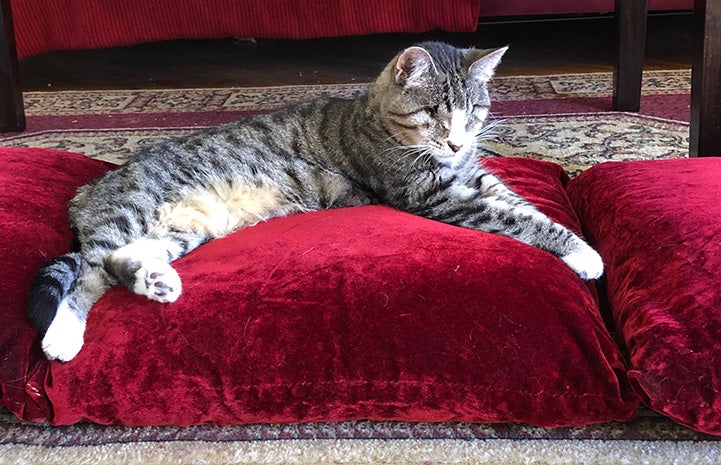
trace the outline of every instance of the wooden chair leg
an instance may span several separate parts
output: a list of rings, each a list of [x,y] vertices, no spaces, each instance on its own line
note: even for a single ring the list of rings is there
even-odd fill
[[[25,127],[25,117],[22,96],[18,74],[18,62],[12,17],[10,9],[10,0],[0,0],[0,132],[24,131]]]
[[[647,0],[615,0],[615,11],[617,34],[617,60],[615,64],[613,84],[614,88],[613,97],[613,109],[621,111],[638,111],[640,107],[641,85],[645,51],[646,33]]]
[[[695,0],[694,5],[694,35],[694,53],[692,73],[690,134],[690,146],[689,155],[693,157],[699,156],[721,156],[721,2],[714,0]]]

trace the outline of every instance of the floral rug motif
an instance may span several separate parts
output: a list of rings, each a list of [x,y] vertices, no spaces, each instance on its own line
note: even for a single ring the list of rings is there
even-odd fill
[[[575,175],[594,164],[606,161],[620,161],[646,159],[675,158],[686,156],[688,149],[688,126],[675,121],[627,113],[604,113],[600,118],[598,114],[579,114],[508,117],[497,127],[496,138],[485,143],[486,153],[498,156],[513,156],[531,158],[555,162],[563,166],[569,174]]]

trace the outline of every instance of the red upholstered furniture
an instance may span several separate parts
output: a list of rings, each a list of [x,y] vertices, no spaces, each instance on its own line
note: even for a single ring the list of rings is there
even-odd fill
[[[83,420],[131,425],[329,421],[356,419],[425,421],[523,422],[544,426],[575,425],[633,418],[639,401],[680,423],[706,433],[721,435],[721,291],[717,285],[721,269],[721,206],[721,158],[599,164],[570,181],[559,165],[524,159],[503,158],[484,160],[485,165],[549,215],[574,229],[585,229],[606,262],[605,287],[582,281],[554,256],[508,238],[450,226],[378,206],[319,211],[270,220],[203,246],[175,263],[186,291],[176,304],[158,304],[116,286],[95,305],[88,322],[85,346],[77,358],[66,364],[44,360],[36,333],[24,315],[27,284],[43,262],[73,246],[64,207],[77,186],[100,175],[112,166],[78,155],[44,149],[0,149],[0,247],[9,273],[0,273],[0,404],[26,420],[68,424]],[[604,291],[613,323],[606,327],[596,293]]]
[[[17,49],[19,58],[52,50],[61,50],[105,47],[179,38],[265,37],[296,39],[393,32],[420,32],[435,29],[454,31],[470,31],[475,29],[481,0],[400,0],[388,1],[334,0],[245,0],[241,2],[230,2],[226,0],[158,0],[151,2],[110,2],[99,0],[12,0],[12,4],[17,40]],[[71,34],[56,33],[60,31],[74,31]]]
[[[18,58],[48,51],[106,47],[177,38],[265,37],[298,39],[392,32],[421,32],[437,29],[452,31],[475,31],[479,16],[484,17],[613,12],[614,0],[558,0],[551,2],[492,0],[401,0],[387,1],[333,0],[246,0],[242,2],[229,2],[225,0],[208,0],[200,2],[191,0],[158,0],[151,2],[110,2],[99,0],[11,0],[15,24]],[[693,4],[687,0],[649,0],[650,10],[690,9]],[[67,35],[60,31],[74,31]]]

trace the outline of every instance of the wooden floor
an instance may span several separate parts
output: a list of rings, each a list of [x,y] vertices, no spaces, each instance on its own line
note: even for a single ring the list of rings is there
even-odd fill
[[[216,87],[365,82],[372,80],[389,59],[400,49],[426,39],[443,40],[462,46],[488,48],[509,44],[511,48],[498,71],[499,75],[547,74],[612,70],[615,55],[614,20],[607,17],[594,17],[527,22],[482,23],[476,33],[462,34],[432,33],[421,35],[388,35],[296,41],[272,40],[205,40],[164,42],[101,50],[48,53],[23,60],[20,66],[21,85],[25,91],[74,89],[180,87]],[[645,69],[689,68],[691,64],[691,36],[692,16],[687,14],[649,16]]]

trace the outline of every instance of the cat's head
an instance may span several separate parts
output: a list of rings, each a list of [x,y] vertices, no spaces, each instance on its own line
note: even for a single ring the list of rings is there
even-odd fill
[[[415,153],[429,155],[440,161],[453,161],[474,152],[490,108],[490,101],[487,84],[508,47],[490,50],[463,49],[436,42],[427,42],[406,49],[392,60],[375,83],[380,103],[380,111],[383,122],[395,139]]]

